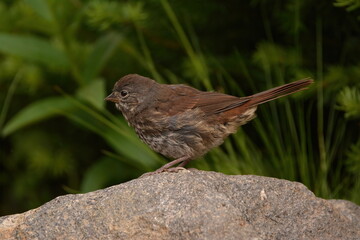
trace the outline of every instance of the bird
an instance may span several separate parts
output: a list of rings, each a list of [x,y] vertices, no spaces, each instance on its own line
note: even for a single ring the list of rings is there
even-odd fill
[[[313,83],[313,79],[307,78],[279,86],[250,96],[238,97],[217,92],[202,91],[183,84],[161,84],[152,79],[136,74],[128,74],[116,82],[110,95],[105,98],[106,101],[114,102],[116,107],[122,114],[128,123],[135,131],[139,138],[155,151],[173,160],[156,170],[144,175],[151,175],[163,172],[176,172],[183,168],[187,163],[204,155],[210,150],[221,145],[229,135],[237,132],[238,128],[256,117],[257,106],[266,102],[303,90]]]

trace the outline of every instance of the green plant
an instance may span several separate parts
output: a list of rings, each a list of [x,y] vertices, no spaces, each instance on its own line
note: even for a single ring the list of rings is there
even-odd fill
[[[104,98],[118,77],[134,72],[148,76],[164,83],[186,83],[203,90],[215,90],[238,96],[247,95],[294,80],[310,76],[316,80],[309,90],[259,107],[258,118],[243,127],[219,148],[214,149],[202,159],[189,163],[199,168],[219,171],[229,174],[256,174],[301,181],[319,196],[330,198],[345,198],[359,202],[360,187],[357,162],[359,128],[357,124],[359,63],[357,38],[354,18],[350,16],[346,26],[339,34],[339,14],[332,5],[324,0],[317,3],[310,1],[252,1],[251,5],[244,2],[192,1],[126,1],[72,0],[67,1],[45,0],[0,2],[0,97],[2,104],[0,120],[1,144],[0,152],[1,166],[6,169],[0,177],[0,184],[8,194],[2,200],[4,213],[11,212],[10,208],[25,202],[20,209],[25,210],[65,192],[85,192],[131,179],[160,166],[165,160],[142,143],[113,106],[105,108]],[[340,46],[333,46],[334,42],[344,43]],[[313,9],[319,9],[315,15]]]

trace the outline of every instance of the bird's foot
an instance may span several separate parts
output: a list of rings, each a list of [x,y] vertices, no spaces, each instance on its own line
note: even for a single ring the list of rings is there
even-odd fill
[[[169,168],[164,170],[164,172],[176,173],[183,170],[188,170],[186,168],[178,166],[179,167],[175,167]]]
[[[149,172],[145,173],[138,178],[141,178],[149,176],[154,175],[165,172],[174,173],[176,173],[183,170],[187,170],[186,168],[182,167],[174,167],[170,168],[164,169],[159,169],[152,172]]]
[[[186,156],[179,158],[172,161],[164,165],[160,168],[156,170],[153,172],[149,172],[144,174],[140,176],[140,178],[157,174],[164,172],[177,172],[181,170],[185,170],[184,166],[190,161],[190,158]],[[177,164],[179,164],[179,166],[175,167],[171,167]]]

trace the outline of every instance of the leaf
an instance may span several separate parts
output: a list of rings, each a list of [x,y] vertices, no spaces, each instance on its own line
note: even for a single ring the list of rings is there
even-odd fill
[[[19,35],[11,34],[0,33],[0,52],[17,56],[35,62],[39,62],[48,66],[55,67],[62,69],[65,69],[69,67],[69,62],[65,54],[53,46],[49,41],[42,39],[38,37],[30,36],[23,36]]]
[[[105,157],[100,160],[96,161],[90,168],[86,170],[83,180],[81,184],[81,192],[88,192],[103,188],[111,184],[122,182],[130,178],[133,178],[141,173],[135,169],[130,168],[124,164],[111,158]]]
[[[78,90],[77,95],[80,98],[88,102],[98,109],[100,110],[104,108],[105,102],[104,100],[105,96],[105,85],[104,80],[100,79],[91,82],[87,85]]]
[[[338,104],[337,108],[345,112],[345,117],[348,118],[356,118],[360,117],[360,91],[356,88],[345,87],[338,95],[337,100]]]
[[[350,171],[355,174],[359,174],[360,172],[360,140],[359,140],[354,144],[352,144],[346,154],[347,156],[346,162],[348,166],[349,171]]]
[[[25,0],[25,3],[32,7],[35,12],[45,19],[51,22],[54,20],[53,17],[51,10],[49,7],[48,3],[44,0]]]
[[[7,136],[12,133],[20,129],[29,125],[54,116],[61,114],[74,108],[74,104],[67,99],[62,97],[52,97],[54,98],[49,98],[38,101],[29,105],[23,109],[18,113],[7,123],[2,131],[2,136]]]
[[[117,47],[120,40],[121,40],[121,36],[119,34],[115,33],[109,33],[97,41],[85,64],[83,75],[83,79],[84,78],[86,82],[89,82],[96,78],[97,76],[113,53],[115,48]]]
[[[160,163],[163,163],[157,155],[138,139],[133,130],[128,127],[126,128],[123,126],[118,124],[114,125],[109,124],[108,120],[104,118],[101,114],[95,114],[91,113],[91,110],[82,109],[78,108],[77,111],[69,113],[65,113],[68,118],[76,122],[80,125],[94,132],[100,136],[118,153],[126,157],[122,159],[126,164],[143,171],[149,171],[154,169],[159,166]],[[120,132],[118,128],[121,128]]]

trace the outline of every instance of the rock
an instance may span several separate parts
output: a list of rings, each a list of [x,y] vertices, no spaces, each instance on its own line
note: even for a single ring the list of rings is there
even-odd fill
[[[336,200],[326,200],[318,198],[303,185],[299,183],[265,177],[247,175],[243,176],[230,176],[219,173],[194,170],[186,170],[176,173],[164,173],[138,179],[102,190],[84,194],[67,195],[56,198],[40,207],[21,214],[0,217],[0,239],[227,239],[257,239],[360,239],[360,207],[348,201]]]

